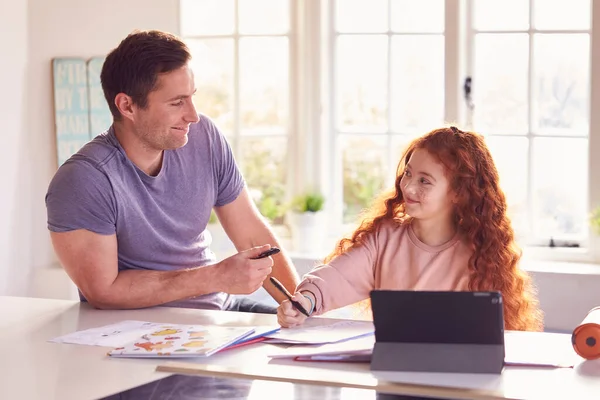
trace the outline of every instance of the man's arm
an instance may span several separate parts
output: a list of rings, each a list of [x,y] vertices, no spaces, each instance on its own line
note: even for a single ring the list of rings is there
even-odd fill
[[[248,192],[245,187],[240,194],[232,203],[219,207],[215,207],[215,211],[225,231],[238,250],[265,244],[280,247],[279,242],[258,211]],[[294,293],[299,280],[298,276],[289,256],[283,250],[276,255],[272,256],[274,263],[272,275],[282,283],[290,292]],[[270,283],[270,279],[265,279],[263,286],[272,297],[280,303],[287,298]]]
[[[221,291],[232,293],[250,293],[259,288],[265,278],[271,271],[272,262],[268,259],[254,260],[252,259],[267,248],[266,246],[248,250],[237,254],[214,265],[210,266],[172,271],[118,270],[117,245],[116,235],[102,235],[81,229],[62,233],[51,232],[51,238],[56,254],[68,274],[92,306],[103,309],[127,309],[148,307],[200,295]]]

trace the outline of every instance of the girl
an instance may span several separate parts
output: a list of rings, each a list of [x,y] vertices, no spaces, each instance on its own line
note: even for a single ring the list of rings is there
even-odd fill
[[[517,268],[521,254],[514,241],[514,233],[506,213],[507,206],[505,196],[499,186],[499,176],[491,155],[481,135],[451,127],[435,130],[413,141],[409,146],[399,163],[394,189],[380,198],[366,213],[361,224],[351,237],[342,239],[323,264],[307,274],[297,288],[294,298],[312,314],[316,315],[367,299],[372,289],[410,290],[499,291],[503,295],[505,326],[506,330],[542,330],[542,318],[533,286],[527,273]],[[286,300],[278,307],[278,322],[284,327],[290,327],[303,323],[306,317],[298,311]]]

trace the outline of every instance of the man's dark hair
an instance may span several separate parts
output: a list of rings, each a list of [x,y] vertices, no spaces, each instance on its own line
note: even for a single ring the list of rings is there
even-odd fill
[[[192,58],[187,45],[172,34],[154,30],[147,31],[134,31],[121,41],[119,45],[108,54],[103,65],[100,77],[104,94],[114,119],[120,121],[121,115],[115,104],[115,98],[117,94],[124,93],[131,97],[134,104],[142,108],[146,108],[148,94],[156,88],[156,84],[159,74],[169,72],[181,68]]]

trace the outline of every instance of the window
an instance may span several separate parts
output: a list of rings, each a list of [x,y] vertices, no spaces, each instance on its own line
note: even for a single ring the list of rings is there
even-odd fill
[[[474,100],[472,119],[474,129],[488,135],[488,141],[500,171],[501,182],[506,193],[514,225],[522,240],[530,244],[548,245],[551,238],[557,240],[557,244],[579,244],[586,239],[588,231],[588,155],[590,64],[590,33],[591,9],[589,0],[515,0],[499,2],[492,0],[471,0],[472,29],[470,37]]]
[[[191,51],[197,89],[194,102],[198,110],[212,118],[227,137],[233,149],[237,161],[261,213],[275,223],[281,222],[285,200],[287,147],[288,143],[289,86],[290,6],[287,0],[182,0],[180,4],[181,22],[181,34]]]
[[[340,219],[347,223],[354,222],[359,214],[383,188],[393,184],[397,165],[404,148],[414,136],[441,125],[445,119],[444,100],[445,69],[444,64],[444,0],[371,0],[337,0],[334,7],[334,21],[332,32],[334,39],[333,79],[335,88],[332,98],[335,116],[331,130],[335,138],[335,155],[341,159],[343,179],[334,179],[334,190],[343,197]]]
[[[262,213],[276,223],[282,222],[284,200],[313,186],[324,191],[332,235],[339,237],[382,189],[391,186],[402,151],[412,138],[449,122],[484,134],[494,156],[509,205],[509,211],[521,245],[549,246],[551,237],[556,245],[588,246],[588,196],[600,191],[588,154],[600,141],[589,134],[594,131],[592,74],[592,6],[590,0],[317,0],[181,0],[181,32],[193,53],[198,91],[195,100],[199,110],[212,117],[226,134]],[[462,88],[467,77],[472,78],[472,97],[466,100]]]
[[[589,0],[515,0],[500,2],[493,0],[473,0],[462,2],[438,0],[417,1],[401,0],[337,0],[332,7],[333,23],[332,81],[334,89],[330,99],[335,115],[330,129],[335,138],[332,152],[338,159],[338,174],[331,182],[343,182],[334,192],[334,197],[341,198],[337,210],[344,210],[338,218],[345,223],[354,222],[357,215],[383,187],[390,187],[403,146],[411,139],[445,123],[455,122],[485,135],[496,162],[509,205],[509,212],[521,245],[549,245],[551,238],[555,245],[578,246],[585,243],[588,235],[588,159],[591,7]],[[466,77],[472,77],[473,103],[464,101],[461,88]]]

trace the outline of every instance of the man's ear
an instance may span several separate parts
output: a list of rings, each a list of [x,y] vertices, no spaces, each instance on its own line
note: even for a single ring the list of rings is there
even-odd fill
[[[123,117],[129,119],[133,119],[133,111],[134,105],[133,101],[131,97],[123,93],[118,93],[115,98],[115,104],[119,111]]]

